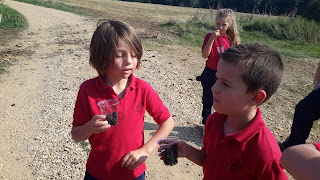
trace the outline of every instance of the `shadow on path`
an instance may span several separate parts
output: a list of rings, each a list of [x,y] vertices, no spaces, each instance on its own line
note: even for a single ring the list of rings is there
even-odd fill
[[[170,136],[176,136],[181,140],[194,143],[195,144],[198,146],[202,147],[203,146],[202,141],[203,135],[202,137],[203,131],[202,126],[197,126],[193,127],[189,126],[175,126],[171,133],[170,132]],[[158,125],[155,123],[144,122],[144,130],[150,130],[153,132],[150,132],[150,136],[153,136],[155,132],[158,128]]]

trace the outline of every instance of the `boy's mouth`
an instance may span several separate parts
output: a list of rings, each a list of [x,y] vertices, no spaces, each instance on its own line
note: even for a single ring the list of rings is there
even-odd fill
[[[124,69],[123,71],[126,73],[129,73],[133,70],[131,69]]]

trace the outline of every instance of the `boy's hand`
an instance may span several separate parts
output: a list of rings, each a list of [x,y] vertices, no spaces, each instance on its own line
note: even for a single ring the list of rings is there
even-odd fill
[[[125,167],[129,169],[129,170],[133,170],[145,161],[149,155],[149,154],[144,151],[144,150],[140,148],[140,149],[135,150],[130,152],[123,157],[121,161],[121,167]]]
[[[189,152],[189,147],[188,149],[189,145],[185,142],[183,141],[179,141],[175,144],[177,144],[177,149],[178,157],[186,157]],[[171,146],[173,144],[169,144],[170,142],[167,141],[171,141],[169,140],[165,141],[167,142],[161,142],[164,143],[168,144],[169,145],[162,145],[158,148],[158,152],[162,152],[163,151],[167,148]],[[162,161],[162,155],[163,154],[159,153],[160,158]]]
[[[91,130],[92,133],[100,133],[108,130],[111,126],[107,121],[105,121],[106,116],[104,115],[97,115],[93,116],[91,120],[89,122],[89,126]]]

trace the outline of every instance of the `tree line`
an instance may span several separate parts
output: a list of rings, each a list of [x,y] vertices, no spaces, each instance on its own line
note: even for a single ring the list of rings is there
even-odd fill
[[[148,3],[159,4],[176,6],[180,6],[200,8],[211,8],[215,9],[224,8],[230,8],[239,12],[262,13],[266,13],[276,15],[293,15],[291,16],[299,15],[306,18],[310,20],[314,20],[320,23],[320,0],[121,0],[126,1]]]

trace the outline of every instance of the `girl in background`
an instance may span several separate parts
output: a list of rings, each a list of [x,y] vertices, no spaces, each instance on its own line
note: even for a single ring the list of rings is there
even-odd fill
[[[206,123],[207,117],[211,114],[211,110],[213,105],[213,96],[211,88],[215,83],[216,79],[217,65],[220,59],[220,53],[222,53],[228,48],[233,45],[237,45],[240,44],[240,38],[237,27],[235,13],[230,9],[220,9],[216,15],[216,29],[212,33],[208,33],[205,37],[202,48],[202,57],[207,59],[205,68],[200,76],[201,78],[197,77],[197,80],[200,80],[203,88],[203,94],[202,101],[203,105],[202,116],[202,122],[204,126]]]

